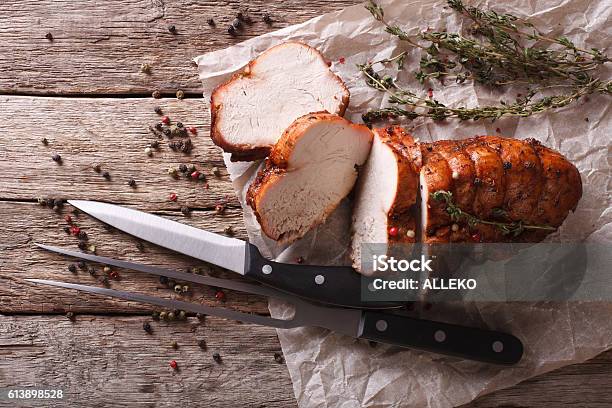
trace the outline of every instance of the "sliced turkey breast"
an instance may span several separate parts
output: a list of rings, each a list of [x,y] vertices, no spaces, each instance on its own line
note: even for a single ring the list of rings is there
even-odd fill
[[[263,232],[272,239],[285,243],[290,243],[301,237],[313,227],[323,222],[352,189],[357,177],[358,167],[366,161],[372,142],[372,133],[366,126],[353,124],[340,116],[322,112],[305,115],[299,118],[290,125],[273,148],[269,157],[249,188],[247,195],[247,203],[251,206]]]
[[[410,135],[406,134],[400,126],[373,130],[374,138],[369,158],[361,171],[356,189],[352,228],[352,251],[353,267],[368,276],[372,271],[362,267],[361,258],[362,243],[386,244],[395,242],[402,243],[414,243],[416,238],[416,205],[418,188],[420,150]]]
[[[288,42],[270,48],[248,64],[244,71],[233,76],[231,80],[215,89],[211,97],[211,139],[225,151],[231,153],[234,161],[244,161],[260,159],[268,155],[272,147],[291,123],[299,117],[312,112],[326,111],[335,114],[343,115],[349,100],[349,92],[339,77],[332,72],[322,55],[314,48],[298,42]]]

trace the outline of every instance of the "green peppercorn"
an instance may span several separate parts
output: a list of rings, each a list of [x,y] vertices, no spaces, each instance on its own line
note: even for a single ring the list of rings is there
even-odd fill
[[[196,166],[194,164],[190,164],[188,168],[189,172],[190,173],[194,173],[192,172],[196,171]]]
[[[172,168],[168,168],[167,172],[169,172],[167,173],[173,177],[176,177],[178,175],[177,170],[176,168],[170,167]]]
[[[193,267],[191,270],[192,273],[197,274],[201,274],[201,268],[197,267]]]
[[[149,74],[151,73],[151,67],[148,63],[145,63],[141,64],[140,70],[142,73]]]
[[[88,249],[90,252],[95,254],[96,252],[96,246],[94,245],[90,245],[88,248]]]

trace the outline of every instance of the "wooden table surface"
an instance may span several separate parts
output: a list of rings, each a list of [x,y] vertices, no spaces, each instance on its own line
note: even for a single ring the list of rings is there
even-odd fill
[[[136,402],[145,406],[254,406],[287,407],[296,405],[287,367],[274,361],[280,347],[274,330],[209,317],[203,322],[192,316],[185,322],[151,321],[149,306],[27,284],[21,279],[33,277],[88,283],[96,282],[87,272],[69,273],[69,260],[33,248],[34,241],[76,247],[77,240],[62,230],[71,211],[68,205],[58,212],[37,205],[37,197],[99,199],[159,214],[221,234],[230,225],[240,239],[245,237],[241,211],[224,168],[220,152],[208,139],[209,114],[191,58],[303,20],[359,2],[352,0],[332,1],[199,1],[151,0],[68,1],[13,0],[0,7],[0,206],[3,215],[0,236],[0,387],[44,385],[62,388],[69,394],[66,400],[45,406],[128,406]],[[612,353],[605,353],[587,363],[563,368],[477,400],[469,407],[612,406]],[[195,267],[192,260],[147,244],[142,252],[133,239],[117,231],[109,231],[86,215],[72,216],[100,254],[178,268]],[[157,105],[174,120],[199,129],[191,156],[171,151],[165,143],[149,158],[144,152],[145,145],[156,138],[147,129],[159,120],[153,109]],[[174,294],[154,277],[120,271],[121,281],[113,280],[110,286],[173,298]],[[226,305],[259,314],[268,314],[264,299],[228,291]],[[208,177],[208,184],[170,178],[166,168],[192,162]],[[225,29],[238,11],[248,9],[254,23],[232,38]],[[218,303],[211,288],[193,288],[190,299],[213,305]],[[96,162],[112,176],[109,182],[90,168]],[[270,28],[261,19],[268,12],[274,21]],[[154,332],[148,335],[141,326],[149,320]],[[183,101],[173,97],[178,88],[187,94]],[[63,158],[61,166],[50,159],[56,152]],[[189,217],[180,212],[181,205],[193,209]],[[141,64],[151,65],[150,75],[140,71]],[[196,343],[204,338],[209,348],[203,351]],[[158,101],[150,96],[156,89],[164,95]],[[225,277],[221,272],[202,265],[207,272]],[[169,368],[170,360],[178,361],[179,371]],[[219,352],[223,363],[217,364],[211,356]],[[222,202],[226,209],[221,215],[214,208]],[[74,322],[65,317],[68,310],[76,314]],[[176,203],[168,199],[170,192],[179,195]],[[126,184],[131,177],[137,181],[135,189]],[[214,177],[212,167],[220,167],[221,175]],[[216,27],[207,25],[208,18],[214,18]],[[40,142],[44,136],[50,141],[47,147]],[[175,25],[176,34],[169,33],[168,26]],[[178,342],[178,350],[170,347],[172,340]],[[0,406],[16,406],[3,400]]]

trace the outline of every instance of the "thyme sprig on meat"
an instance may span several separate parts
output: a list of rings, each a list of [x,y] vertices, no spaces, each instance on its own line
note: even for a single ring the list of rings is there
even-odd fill
[[[443,81],[452,79],[458,83],[472,80],[483,85],[496,87],[513,84],[521,84],[532,88],[523,96],[519,97],[512,103],[501,102],[499,106],[488,106],[473,108],[458,107],[452,108],[430,97],[422,97],[397,85],[394,79],[387,75],[380,75],[374,69],[374,65],[400,61],[402,67],[406,57],[405,51],[395,57],[359,65],[369,85],[390,95],[389,101],[393,106],[368,112],[363,116],[366,123],[391,117],[405,117],[409,119],[427,117],[438,120],[454,117],[463,120],[494,119],[504,116],[526,116],[567,105],[586,95],[594,93],[612,94],[612,81],[599,79],[594,72],[610,60],[602,51],[594,48],[589,50],[580,48],[564,37],[547,37],[527,21],[511,14],[501,14],[463,5],[462,0],[448,0],[448,5],[473,21],[469,37],[458,33],[423,31],[416,35],[410,35],[399,26],[388,23],[384,17],[384,9],[372,1],[366,7],[375,19],[383,23],[387,32],[413,47],[421,49],[424,54],[421,58],[419,71],[415,72],[416,79],[422,83],[435,79]],[[534,97],[543,91],[552,88],[568,88],[566,92],[557,95]],[[540,42],[554,48],[540,47]]]
[[[453,202],[453,196],[452,192],[441,190],[430,193],[431,198],[437,201],[443,201],[445,205],[445,209],[452,221],[459,222],[466,222],[468,226],[473,227],[478,224],[492,225],[498,228],[503,235],[510,235],[515,237],[521,234],[524,230],[529,229],[547,230],[552,231],[557,229],[547,225],[531,225],[525,224],[521,221],[506,222],[490,221],[484,220],[464,211]],[[499,216],[507,216],[506,212],[502,209],[497,209],[496,214]]]

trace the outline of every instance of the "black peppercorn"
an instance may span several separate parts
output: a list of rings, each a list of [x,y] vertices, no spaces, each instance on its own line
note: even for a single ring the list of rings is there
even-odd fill
[[[154,109],[155,113],[159,115],[162,115],[163,113],[162,109],[160,108],[162,107],[156,106]]]
[[[179,347],[177,342],[176,341],[172,341],[170,344],[171,347],[176,350]]]
[[[198,342],[198,346],[203,350],[207,350],[207,344],[205,340],[204,339],[200,339]]]
[[[234,26],[232,25],[230,25],[227,30],[228,32],[231,36],[235,36],[236,34],[236,30]]]
[[[85,250],[87,249],[87,243],[84,241],[79,241],[78,246],[79,249],[84,251]]]
[[[212,356],[214,360],[217,364],[221,364],[222,362],[222,360],[220,354],[218,352],[214,352]]]
[[[152,93],[152,97],[156,99],[160,99],[161,97],[161,92],[157,90]]]
[[[144,322],[143,325],[143,329],[146,333],[150,334],[152,333],[152,329],[151,325],[147,322]]]
[[[165,276],[161,276],[160,275],[159,280],[162,285],[166,285],[167,287],[168,283],[168,278]]]
[[[61,163],[62,161],[62,159],[60,155],[56,153],[52,156],[52,160],[56,162],[57,163]]]
[[[177,128],[183,128],[184,124],[183,126],[182,122],[177,122],[176,125]]]
[[[110,180],[111,178],[111,176],[109,172],[108,171],[104,171],[102,174],[102,175],[106,180]]]
[[[180,164],[179,167],[179,171],[182,173],[186,173],[188,169],[186,165],[184,164]]]
[[[207,23],[209,26],[214,27],[216,24],[213,18],[209,18],[208,20],[207,18]]]
[[[177,31],[175,26],[174,25],[171,25],[168,27],[168,31],[173,34],[176,34],[176,30]]]
[[[48,145],[48,139],[43,137],[41,140],[42,144],[46,146]]]
[[[163,128],[163,124],[161,123],[156,123],[155,125],[155,129],[159,131],[161,131]]]
[[[70,228],[69,226],[64,226],[66,227],[63,227],[64,232],[68,234],[70,234],[71,233]]]
[[[159,142],[156,140],[155,140],[150,143],[151,148],[153,148],[157,149],[159,146]]]
[[[172,137],[172,133],[171,129],[167,128],[163,129],[163,133],[166,137],[170,138]]]
[[[66,313],[66,317],[70,320],[73,321],[75,319],[75,315],[74,312],[70,311]]]
[[[273,21],[271,17],[268,13],[265,13],[263,16],[263,20],[265,24],[270,25],[274,22]]]
[[[175,319],[175,313],[173,312],[169,312],[167,315],[167,319],[171,321]]]
[[[79,240],[86,241],[88,240],[88,236],[86,232],[82,230],[80,230],[77,236]]]
[[[87,266],[85,262],[85,261],[80,260],[82,261],[79,261],[77,265],[78,265],[79,269],[84,270],[88,267]]]
[[[190,214],[190,209],[188,207],[184,206],[182,207],[181,208],[181,213],[186,216]]]
[[[128,182],[128,184],[130,187],[134,187],[136,186],[136,182],[135,179],[131,178]]]
[[[284,362],[284,358],[282,354],[278,352],[277,352],[275,353],[274,354],[274,360],[279,364],[283,364]]]
[[[77,272],[77,268],[75,264],[71,264],[68,266],[68,270],[72,273],[76,273]]]
[[[54,39],[53,35],[51,34],[53,33],[48,32],[47,34],[46,32],[45,38],[49,41],[53,41]]]
[[[92,165],[92,169],[97,173],[99,173],[101,170],[101,165],[96,163]]]
[[[88,269],[88,273],[93,276],[96,274],[96,271],[94,267],[93,266],[89,266]]]
[[[242,27],[242,23],[240,19],[236,18],[232,21],[231,25],[236,30],[241,28]]]

